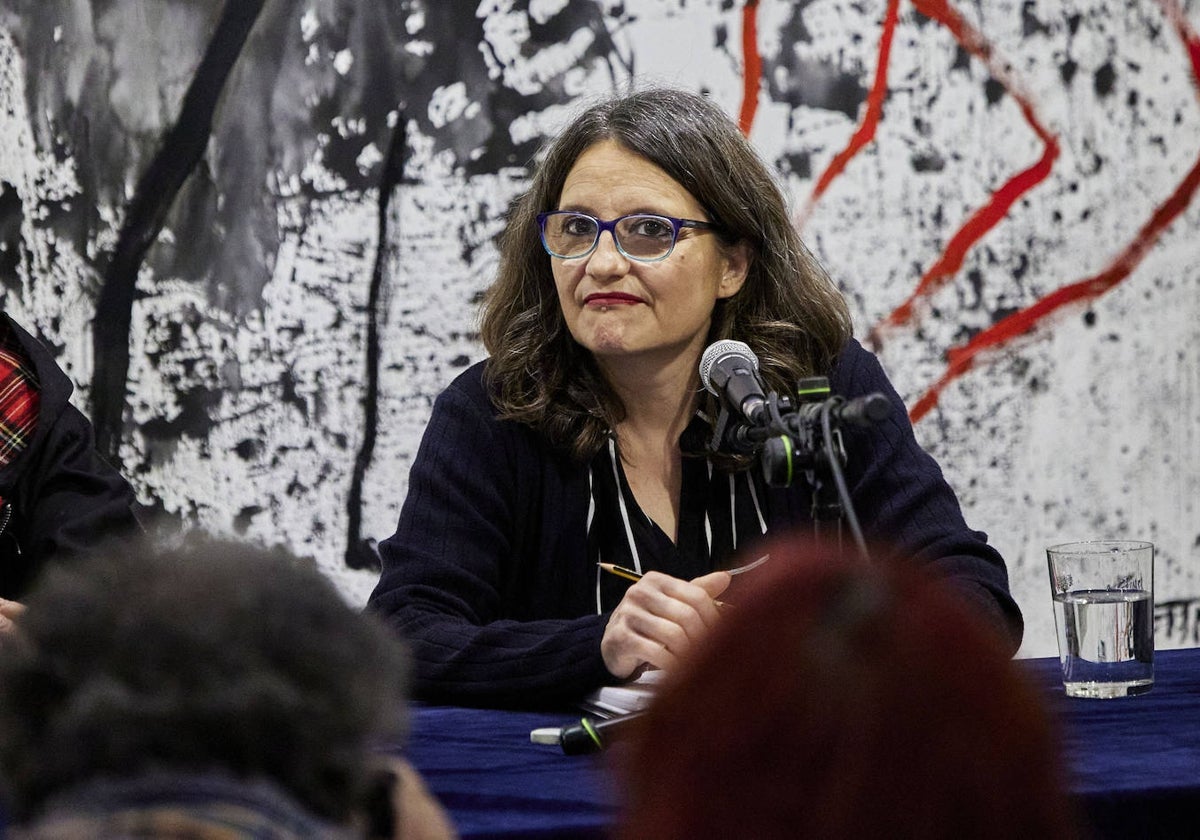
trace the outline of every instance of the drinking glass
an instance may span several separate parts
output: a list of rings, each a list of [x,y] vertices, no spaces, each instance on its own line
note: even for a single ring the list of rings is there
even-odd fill
[[[1142,694],[1152,688],[1154,643],[1153,608],[1153,543],[1125,540],[1095,540],[1054,545],[1046,548],[1064,687],[1068,697],[1111,698]]]

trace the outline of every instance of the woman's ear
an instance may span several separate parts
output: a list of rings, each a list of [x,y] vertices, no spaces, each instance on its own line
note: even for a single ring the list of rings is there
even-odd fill
[[[751,246],[744,239],[734,244],[724,248],[725,268],[718,289],[717,298],[729,298],[738,293],[744,284],[747,277],[752,258]]]

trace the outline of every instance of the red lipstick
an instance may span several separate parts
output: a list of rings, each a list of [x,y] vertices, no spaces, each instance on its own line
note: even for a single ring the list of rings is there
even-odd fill
[[[642,299],[636,296],[619,292],[592,293],[585,297],[585,305],[601,306],[606,305],[634,304],[643,303]]]

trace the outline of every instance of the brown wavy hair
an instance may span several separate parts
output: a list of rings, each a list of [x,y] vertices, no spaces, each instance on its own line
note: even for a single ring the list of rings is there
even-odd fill
[[[726,242],[746,242],[752,255],[747,280],[737,295],[716,302],[708,342],[730,338],[746,342],[759,358],[761,375],[769,389],[789,394],[800,377],[825,374],[851,333],[850,315],[843,297],[797,235],[775,179],[731,118],[699,93],[655,87],[605,99],[587,108],[546,148],[528,190],[513,203],[499,241],[500,262],[497,279],[485,295],[481,316],[481,337],[487,350],[486,379],[501,417],[525,423],[546,436],[553,445],[583,460],[595,455],[626,410],[602,375],[589,352],[573,341],[558,302],[549,256],[540,243],[536,215],[557,208],[566,177],[582,154],[599,141],[612,140],[660,167],[704,206]],[[706,393],[703,407],[712,418],[718,413],[715,399]]]

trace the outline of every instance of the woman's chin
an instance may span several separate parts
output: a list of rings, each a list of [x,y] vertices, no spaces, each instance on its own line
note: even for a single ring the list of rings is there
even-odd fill
[[[616,325],[600,325],[581,341],[579,342],[595,356],[600,357],[625,355],[631,351],[630,342],[625,330]]]

